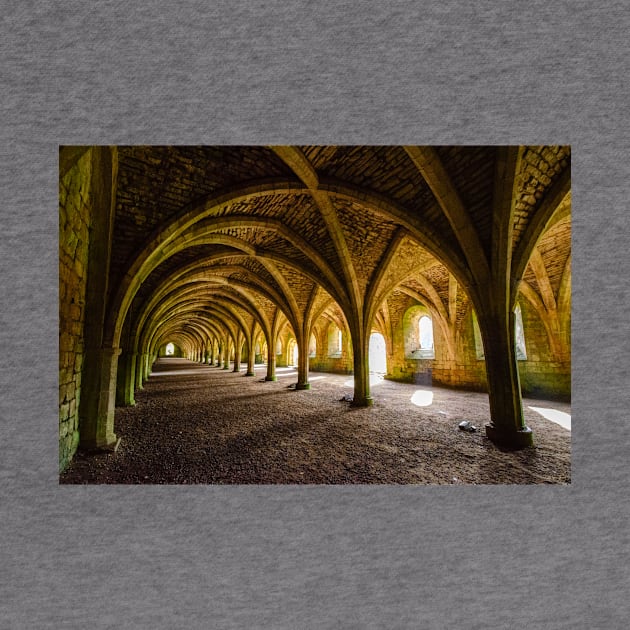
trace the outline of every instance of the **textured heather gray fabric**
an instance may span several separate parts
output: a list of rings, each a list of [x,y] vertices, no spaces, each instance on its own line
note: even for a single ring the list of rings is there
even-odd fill
[[[2,2],[0,49],[2,274],[1,287],[0,628],[38,628],[625,628],[629,617],[628,441],[628,217],[628,11],[624,2],[334,2],[58,2]],[[573,147],[573,483],[567,487],[217,487],[60,487],[57,475],[57,268],[57,145],[75,143],[289,143],[481,144],[504,143],[570,143]]]

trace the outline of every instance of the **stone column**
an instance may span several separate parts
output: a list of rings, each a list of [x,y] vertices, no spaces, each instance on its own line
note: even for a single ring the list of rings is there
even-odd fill
[[[145,362],[143,354],[139,352],[137,355],[136,365],[135,372],[135,376],[134,389],[136,390],[143,389],[144,378],[145,378],[144,374]]]
[[[116,394],[116,405],[121,406],[131,406],[135,405],[134,391],[135,379],[135,373],[137,358],[138,354],[134,353],[123,352],[118,362],[118,368]]]
[[[359,326],[353,326],[351,329],[351,334],[353,353],[354,379],[354,393],[352,405],[358,407],[372,406],[374,402],[370,394],[369,369],[368,363],[369,349],[369,336],[363,328]]]
[[[230,350],[229,337],[226,337],[226,341],[225,339],[224,343],[223,370],[228,370],[230,366]]]
[[[92,221],[89,248],[85,308],[85,318],[83,334],[85,356],[82,368],[82,388],[79,411],[79,447],[86,449],[113,449],[118,441],[114,432],[114,419],[117,365],[120,348],[104,341],[105,297],[108,293],[108,282],[116,191],[117,167],[116,149],[109,147],[94,147],[90,149],[92,155],[91,204],[90,214]]]
[[[138,354],[136,362],[136,366],[135,375],[136,378],[135,383],[135,390],[143,389],[143,384],[146,379],[146,372],[147,354]]]
[[[246,376],[255,376],[254,367],[255,359],[254,344],[253,340],[249,340],[248,345],[247,368]]]
[[[241,354],[241,344],[239,339],[236,344],[235,348],[234,365],[233,372],[239,372],[240,370]]]
[[[301,335],[301,337],[298,341],[298,380],[296,386],[296,390],[307,390],[311,388],[311,386],[308,380],[309,372],[308,339],[307,335]]]
[[[268,342],[268,351],[267,374],[264,381],[276,381],[277,379],[275,372],[276,364],[275,344],[275,340],[270,341],[272,342]]]
[[[86,380],[91,383],[90,392],[95,394],[82,399],[80,422],[80,446],[86,450],[102,449],[106,450],[113,449],[117,442],[117,437],[114,432],[114,420],[118,355],[120,354],[120,348],[103,348],[98,352],[94,362],[94,374],[91,370],[86,373]]]
[[[526,426],[524,421],[515,347],[515,318],[511,309],[504,313],[502,308],[500,313],[478,314],[478,320],[483,340],[491,417],[491,423],[486,426],[486,434],[495,444],[510,448],[521,448],[533,445],[533,434],[530,428]]]

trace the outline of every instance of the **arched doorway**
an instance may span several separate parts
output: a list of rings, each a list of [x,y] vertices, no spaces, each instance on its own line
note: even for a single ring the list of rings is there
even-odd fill
[[[377,332],[373,332],[370,336],[369,347],[369,369],[370,373],[386,374],[387,371],[386,350],[386,344],[383,335]]]

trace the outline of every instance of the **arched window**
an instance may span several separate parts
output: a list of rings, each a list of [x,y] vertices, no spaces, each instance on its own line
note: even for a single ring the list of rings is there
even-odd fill
[[[523,322],[521,308],[517,303],[514,313],[515,317],[515,342],[516,356],[517,360],[526,360],[527,356],[525,343]]]
[[[431,359],[435,358],[434,346],[433,323],[431,315],[428,309],[422,305],[414,305],[407,309],[404,315],[403,320],[405,351],[405,358],[418,360],[423,359]]]
[[[475,346],[476,357],[479,361],[485,359],[484,347],[483,346],[482,338],[477,317],[475,312],[473,310],[472,314],[473,326],[473,330]]]
[[[168,343],[166,346],[166,356],[172,356],[174,355],[175,347],[173,343]]]
[[[330,323],[328,331],[328,355],[332,357],[340,357],[342,353],[343,344],[343,339],[342,332],[334,323]]]
[[[311,334],[309,342],[309,357],[315,357],[316,355],[317,346],[316,339],[314,334]]]
[[[433,351],[433,326],[431,318],[423,314],[419,321],[419,329],[420,351]]]

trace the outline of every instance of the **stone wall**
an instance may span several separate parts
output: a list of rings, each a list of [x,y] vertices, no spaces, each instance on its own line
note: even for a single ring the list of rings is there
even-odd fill
[[[59,313],[60,319],[59,342],[59,469],[63,470],[77,449],[79,438],[78,416],[81,391],[81,377],[84,347],[85,304],[91,216],[90,184],[91,180],[91,151],[87,151],[60,181],[59,194],[59,241],[60,255],[59,278]]]
[[[487,381],[484,360],[477,357],[472,316],[470,309],[456,333],[456,350],[454,359],[447,356],[443,334],[435,320],[433,325],[435,354],[435,359],[409,359],[405,352],[404,314],[412,301],[391,306],[393,337],[393,353],[387,358],[388,366],[387,379],[424,385],[439,385],[469,390],[487,391]],[[523,396],[571,400],[571,370],[570,361],[563,361],[553,356],[545,327],[533,308],[524,300],[520,301],[524,325],[527,359],[518,361],[519,376]]]
[[[336,326],[332,326],[327,323],[321,325],[312,332],[316,338],[316,355],[309,357],[309,371],[337,373],[340,374],[352,374],[354,366],[353,362],[352,345],[349,331],[345,328],[341,328],[342,334],[342,346],[340,352],[335,352],[331,355],[330,338],[331,330],[337,330]]]
[[[353,362],[352,357],[343,356],[341,357],[309,357],[309,371],[320,372],[327,372],[341,374],[351,374],[353,371]]]
[[[542,322],[531,305],[525,300],[520,300],[525,334],[525,340],[527,355],[527,361],[518,361],[521,389],[524,396],[570,400],[571,394],[571,361],[552,356],[549,347],[547,332]]]

